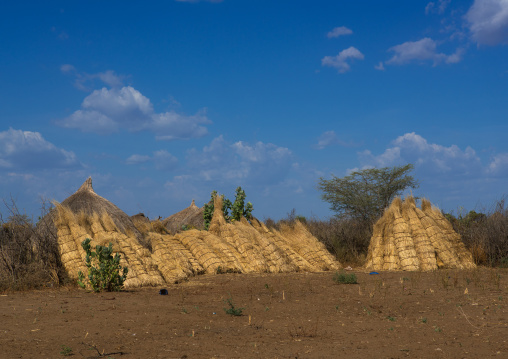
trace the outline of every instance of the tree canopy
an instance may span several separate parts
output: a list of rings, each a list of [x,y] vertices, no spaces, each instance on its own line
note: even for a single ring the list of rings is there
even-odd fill
[[[359,219],[372,222],[381,216],[384,210],[396,196],[401,194],[404,190],[418,188],[418,182],[409,174],[415,167],[411,164],[392,167],[366,169],[353,172],[347,176],[340,178],[332,175],[332,179],[327,180],[321,177],[317,188],[322,191],[322,199],[331,204],[331,209],[341,216]]]

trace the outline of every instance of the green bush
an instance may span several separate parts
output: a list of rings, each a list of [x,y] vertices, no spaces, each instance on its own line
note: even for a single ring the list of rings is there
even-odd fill
[[[224,302],[230,307],[228,308],[223,308],[226,313],[232,316],[241,316],[244,308],[236,308],[234,304],[232,302],[232,298],[230,297],[225,301]]]
[[[88,238],[82,242],[82,246],[86,253],[86,266],[88,269],[88,283],[94,292],[109,291],[119,291],[122,289],[128,273],[128,268],[120,266],[120,256],[117,252],[113,257],[112,243],[109,243],[109,247],[97,245],[95,252],[91,250],[90,239]],[[83,288],[87,287],[84,274],[80,271],[78,273],[78,285]]]
[[[334,276],[333,277],[333,281],[339,284],[357,284],[357,278],[355,273],[348,274],[344,272],[336,272]]]
[[[252,218],[253,205],[249,202],[245,204],[246,195],[240,186],[236,190],[236,194],[234,203],[233,203],[223,195],[221,195],[223,203],[222,209],[225,220],[229,222],[232,221],[239,221],[242,216],[249,220]],[[217,195],[217,191],[214,190],[211,194],[211,198],[209,202],[204,205],[204,211],[203,215],[204,221],[204,227],[207,231],[213,217],[214,207],[214,200]],[[231,211],[231,216],[229,212],[229,211]]]

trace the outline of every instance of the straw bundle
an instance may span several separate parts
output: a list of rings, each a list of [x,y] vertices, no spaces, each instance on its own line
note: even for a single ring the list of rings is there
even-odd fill
[[[383,270],[432,270],[443,267],[454,268],[475,268],[471,255],[444,216],[426,200],[422,200],[422,209],[417,208],[413,197],[407,197],[403,203],[399,197],[395,199],[379,221],[374,225],[374,231],[369,248],[366,265],[366,269]]]
[[[206,273],[237,272],[244,272],[244,267],[239,259],[239,255],[235,248],[215,235],[205,231],[189,230],[176,234],[175,238],[188,249],[196,260],[204,269]]]
[[[206,273],[216,273],[233,272],[246,273],[310,271],[337,269],[340,265],[317,239],[311,235],[299,221],[293,226],[286,226],[280,231],[271,231],[263,224],[253,217],[250,223],[244,218],[233,223],[227,223],[222,212],[222,199],[219,195],[215,200],[215,212],[208,232],[194,229],[179,232],[175,235],[170,235],[159,220],[159,228],[141,213],[131,218],[111,203],[94,193],[90,177],[76,192],[60,204],[44,218],[44,222],[51,223],[50,230],[57,240],[62,263],[71,278],[77,279],[78,270],[86,273],[85,259],[87,255],[80,244],[87,238],[91,238],[91,246],[113,244],[113,251],[120,254],[122,266],[130,268],[125,283],[125,287],[152,286],[179,282],[191,276]],[[196,214],[199,209],[193,202],[189,208],[181,212],[180,221]]]
[[[314,267],[324,271],[329,270],[335,270],[340,268],[339,264],[331,254],[326,249],[323,243],[319,242],[306,228],[300,221],[295,221],[294,225],[290,226],[286,224],[281,225],[280,234],[284,238],[291,248],[301,256]]]
[[[242,266],[243,267],[242,272],[246,273],[253,272],[261,273],[262,272],[268,272],[269,268],[265,259],[258,246],[251,242],[246,234],[246,228],[229,223],[226,222],[222,212],[222,198],[216,195],[214,203],[214,212],[212,220],[210,224],[208,232],[216,235],[229,244],[235,249]]]
[[[292,249],[288,242],[279,232],[270,230],[261,222],[255,218],[252,218],[251,222],[254,229],[258,231],[261,235],[280,249],[281,255],[290,266],[294,268],[294,271],[316,271],[319,269],[312,265],[304,258],[302,256]]]
[[[168,235],[162,235],[155,233],[150,233],[149,235],[153,250],[152,257],[166,283],[177,283],[191,276],[204,273],[203,267],[198,263],[189,250],[173,237]]]
[[[112,243],[114,252],[120,253],[121,259],[121,265],[130,268],[125,284],[126,287],[134,287],[148,285],[161,285],[164,281],[152,260],[150,252],[140,244],[141,235],[127,215],[111,203],[93,192],[91,177],[76,192],[60,204],[56,204],[54,210],[48,215],[53,221],[62,263],[71,278],[77,279],[78,270],[86,273],[85,259],[86,254],[81,245],[86,238],[90,238],[92,249],[97,245],[107,246]]]
[[[86,254],[81,245],[84,239],[90,238],[92,249],[97,245],[107,246],[112,243],[114,252],[119,253],[121,257],[121,265],[130,268],[125,284],[126,287],[136,287],[150,285],[160,285],[164,282],[152,260],[150,252],[145,248],[141,246],[135,237],[130,237],[120,231],[115,225],[108,213],[103,213],[100,217],[98,213],[89,216],[81,212],[76,215],[67,207],[57,205],[56,209],[58,213],[56,223],[58,234],[58,242],[62,263],[71,278],[77,279],[78,270],[86,274],[85,260]]]

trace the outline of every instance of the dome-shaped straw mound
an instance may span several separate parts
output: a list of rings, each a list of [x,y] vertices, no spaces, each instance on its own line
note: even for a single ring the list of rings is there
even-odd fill
[[[471,253],[467,250],[460,237],[453,229],[451,225],[437,208],[433,208],[428,200],[422,200],[422,209],[416,208],[415,199],[411,196],[402,201],[400,198],[396,198],[375,225],[367,257],[366,268],[376,270],[399,270],[414,271],[421,270],[426,271],[441,268],[457,268],[462,269],[475,267]]]

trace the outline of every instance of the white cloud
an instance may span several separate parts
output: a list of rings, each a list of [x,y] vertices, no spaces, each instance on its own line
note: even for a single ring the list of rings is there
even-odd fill
[[[191,150],[188,155],[188,161],[190,170],[198,176],[202,181],[215,181],[233,183],[246,182],[258,184],[275,184],[280,182],[284,179],[291,168],[292,153],[288,148],[276,146],[275,144],[259,142],[254,144],[250,144],[240,141],[231,144],[225,141],[222,135],[212,140],[209,146],[205,146],[201,151]]]
[[[412,163],[418,168],[427,174],[438,173],[449,173],[457,175],[474,175],[481,171],[481,162],[475,151],[469,145],[464,151],[454,144],[448,147],[436,144],[430,143],[424,138],[413,132],[400,136],[392,142],[392,147],[388,148],[381,154],[376,156],[367,150],[359,153],[361,161],[365,165],[377,167],[384,167],[398,165],[408,163]]]
[[[316,146],[317,149],[321,150],[331,145],[337,144],[338,138],[334,131],[326,131],[318,138],[318,142]]]
[[[110,70],[93,74],[89,74],[84,72],[79,72],[73,65],[69,64],[64,64],[60,66],[61,72],[67,75],[73,75],[75,78],[74,86],[80,90],[85,91],[91,91],[90,85],[93,85],[94,80],[98,79],[107,85],[111,87],[116,88],[123,86],[123,79],[126,77],[122,75],[117,75],[114,71]]]
[[[0,170],[17,171],[29,171],[45,169],[74,169],[83,167],[73,152],[58,148],[50,142],[46,141],[40,133],[36,132],[17,130],[10,128],[9,130],[0,132]]]
[[[322,60],[322,66],[326,66],[333,67],[337,69],[339,73],[344,73],[350,70],[350,65],[347,60],[355,60],[353,59],[363,60],[364,56],[359,50],[354,47],[350,47],[340,52],[337,56],[325,56]]]
[[[157,140],[187,139],[201,137],[208,133],[207,129],[202,125],[211,123],[203,112],[192,116],[181,115],[175,112],[155,113],[151,101],[131,86],[118,88],[95,90],[83,100],[81,108],[68,117],[56,123],[65,128],[75,128],[85,132],[90,132],[104,135],[124,130],[131,132],[136,132],[145,130],[155,133]]]
[[[469,146],[462,148],[456,145],[444,145],[431,143],[421,136],[413,132],[402,135],[394,140],[388,148],[378,155],[366,150],[358,154],[362,168],[383,167],[388,167],[412,163],[414,167],[414,177],[421,183],[416,195],[428,198],[438,205],[447,205],[449,210],[458,205],[466,206],[472,209],[477,206],[494,201],[506,193],[506,177],[508,173],[508,153],[496,153],[489,161],[482,160],[476,151]]]
[[[345,146],[349,147],[356,146],[356,144],[352,143],[353,142],[347,143],[345,142],[340,139],[339,138],[335,132],[336,131],[330,130],[332,131],[327,131],[323,133],[319,136],[317,144],[314,147],[319,150],[321,150],[327,147],[335,145]]]
[[[205,112],[200,112],[193,116],[184,116],[173,111],[153,115],[149,128],[156,133],[156,140],[169,140],[195,138],[203,137],[209,133],[206,127],[200,126],[202,125],[211,123],[207,118]]]
[[[453,55],[446,55],[442,53],[437,53],[436,49],[437,45],[435,41],[429,38],[424,38],[415,42],[409,41],[392,47],[388,50],[395,53],[392,58],[385,62],[387,64],[398,65],[402,65],[414,62],[419,63],[424,63],[429,60],[433,62],[434,66],[442,62],[449,63],[456,63],[460,61],[462,57],[463,51],[462,49],[458,49]]]
[[[178,159],[174,156],[165,150],[154,151],[152,156],[135,154],[131,155],[126,161],[127,164],[132,165],[144,164],[152,162],[157,170],[172,170],[176,167],[178,163]]]
[[[60,69],[62,73],[69,73],[75,70],[75,67],[72,65],[68,64],[64,64],[60,66]]]
[[[174,169],[177,165],[178,163],[178,159],[174,156],[168,152],[164,150],[160,150],[155,152],[154,153],[153,159],[156,169],[159,170],[170,170]]]
[[[501,154],[496,154],[492,159],[488,167],[488,171],[490,174],[497,175],[507,175],[508,173],[508,153],[499,153]]]
[[[437,13],[441,15],[444,13],[449,4],[450,4],[451,0],[439,0],[437,6],[435,2],[430,2],[426,5],[425,10],[425,14],[433,13]]]
[[[379,64],[374,66],[374,67],[376,70],[385,71],[385,68],[383,62],[379,62]]]
[[[134,154],[127,158],[126,163],[132,165],[140,164],[148,162],[152,159],[150,158],[152,157],[145,155]]]
[[[353,31],[346,27],[342,26],[340,27],[335,27],[334,29],[327,33],[327,37],[330,38],[336,38],[340,36],[347,35],[349,35],[353,33]]]
[[[475,0],[473,4],[465,16],[466,21],[471,32],[472,38],[478,45],[487,45],[508,44],[508,0]]]

